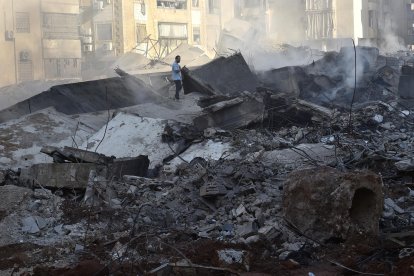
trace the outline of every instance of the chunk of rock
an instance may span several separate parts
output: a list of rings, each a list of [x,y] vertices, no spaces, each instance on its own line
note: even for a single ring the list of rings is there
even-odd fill
[[[294,172],[289,177],[285,185],[283,199],[284,215],[288,221],[295,225],[299,230],[317,240],[324,242],[334,239],[347,239],[352,235],[358,233],[372,234],[376,235],[379,231],[379,220],[382,214],[384,201],[382,190],[382,179],[377,175],[370,172],[343,173],[335,169],[325,167],[315,169],[308,169]]]

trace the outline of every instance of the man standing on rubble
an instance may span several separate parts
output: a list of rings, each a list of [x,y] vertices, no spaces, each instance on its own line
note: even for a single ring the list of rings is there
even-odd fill
[[[172,65],[172,78],[174,82],[176,87],[176,91],[175,98],[177,100],[179,100],[179,93],[182,88],[182,81],[181,70],[181,66],[179,65],[181,58],[178,54],[175,58],[175,61]]]

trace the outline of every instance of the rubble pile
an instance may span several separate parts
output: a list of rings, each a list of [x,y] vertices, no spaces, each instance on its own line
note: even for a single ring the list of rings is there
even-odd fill
[[[180,102],[161,106],[147,117],[139,115],[146,103],[131,102],[135,107],[125,106],[130,94],[112,93],[114,106],[106,108],[106,118],[97,113],[83,114],[81,109],[58,112],[50,108],[6,121],[0,125],[0,234],[0,271],[5,274],[46,275],[252,275],[339,275],[347,273],[366,273],[376,275],[412,275],[414,193],[413,108],[398,98],[399,74],[395,64],[383,66],[387,59],[371,48],[358,49],[363,68],[358,93],[374,91],[376,96],[359,95],[352,106],[344,104],[349,94],[340,92],[328,101],[323,100],[337,89],[351,90],[351,86],[345,86],[347,70],[340,68],[349,52],[347,48],[339,53],[327,53],[323,59],[305,67],[290,67],[255,73],[250,70],[241,54],[218,59],[195,70],[184,69],[186,93],[202,93],[200,97],[184,96],[201,107],[196,113],[185,113],[186,123],[178,120],[189,104]],[[67,89],[66,96],[82,103],[83,93]],[[117,68],[121,82],[135,82],[136,78]],[[148,105],[156,109],[162,95],[156,93]],[[98,101],[94,108],[104,108]]]

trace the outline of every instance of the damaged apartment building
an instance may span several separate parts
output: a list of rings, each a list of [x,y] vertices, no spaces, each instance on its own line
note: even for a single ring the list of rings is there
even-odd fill
[[[117,1],[105,0],[101,1],[93,0],[82,0],[81,5],[81,13],[83,44],[83,51],[86,58],[90,60],[106,55],[115,56],[132,51],[142,54],[149,58],[159,59],[167,55],[181,44],[186,43],[200,47],[211,55],[215,54],[214,50],[217,46],[219,36],[223,24],[233,16],[232,1],[216,0],[163,0],[153,1],[143,0]]]
[[[0,86],[10,85],[26,81],[38,80],[81,79],[81,42],[79,36],[78,20],[79,12],[79,2],[75,0],[27,0],[23,1],[9,0],[0,0],[0,6],[2,17],[0,24],[0,46],[2,50],[0,54],[0,61],[2,65],[0,71]]]

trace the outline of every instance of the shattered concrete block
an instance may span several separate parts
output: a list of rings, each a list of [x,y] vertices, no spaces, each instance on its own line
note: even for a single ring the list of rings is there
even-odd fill
[[[239,204],[241,205],[235,210],[233,210],[233,215],[234,217],[238,217],[247,212],[247,211],[244,205],[243,204]]]
[[[42,230],[42,229],[46,228],[46,227],[48,224],[47,220],[46,220],[43,218],[38,216],[34,216],[35,222],[36,220],[37,226],[40,227],[38,228]]]
[[[230,100],[217,103],[204,109],[202,115],[194,119],[193,123],[196,128],[201,131],[208,128],[217,127],[226,130],[235,129],[245,127],[252,123],[256,122],[262,118],[264,113],[264,104],[251,97],[238,97]]]
[[[84,246],[79,244],[76,244],[75,247],[75,253],[79,253],[83,251],[84,250]]]
[[[63,224],[60,224],[56,226],[52,229],[58,234],[61,235],[65,235],[66,233],[66,231],[64,231],[63,226]]]
[[[399,214],[403,214],[405,211],[400,207],[390,198],[386,198],[384,201],[384,207],[389,208],[390,208],[394,211]]]
[[[337,170],[327,167],[320,168],[301,170],[292,173],[286,181],[283,196],[283,210],[285,218],[302,232],[319,241],[325,242],[333,238],[346,239],[355,233],[378,234],[379,230],[379,220],[381,216],[384,202],[382,188],[382,181],[379,175],[369,172],[343,173]]]
[[[250,221],[252,222],[248,222],[242,225],[237,226],[236,231],[237,235],[244,238],[248,238],[250,236],[257,234],[258,230],[258,226],[256,222],[254,221]]]
[[[277,230],[274,226],[263,226],[265,227],[261,227],[258,231],[258,233],[265,236],[267,240],[272,240],[277,237],[281,235],[281,232]]]
[[[22,231],[27,233],[34,234],[39,232],[40,230],[36,221],[34,217],[27,217],[23,219],[22,220],[22,225],[23,223]]]
[[[210,183],[203,185],[200,189],[200,196],[203,197],[210,197],[221,196],[227,194],[227,190],[226,189],[223,185],[211,183]]]
[[[226,265],[239,264],[243,264],[245,260],[247,252],[246,251],[231,249],[226,249],[218,251],[217,250],[217,254],[220,262],[225,264]]]
[[[414,170],[414,161],[410,159],[406,159],[408,160],[403,160],[395,163],[396,168],[401,172],[413,172]]]
[[[253,235],[255,236],[251,236],[245,239],[245,243],[248,244],[250,244],[258,242],[260,240],[260,236],[258,235]]]

